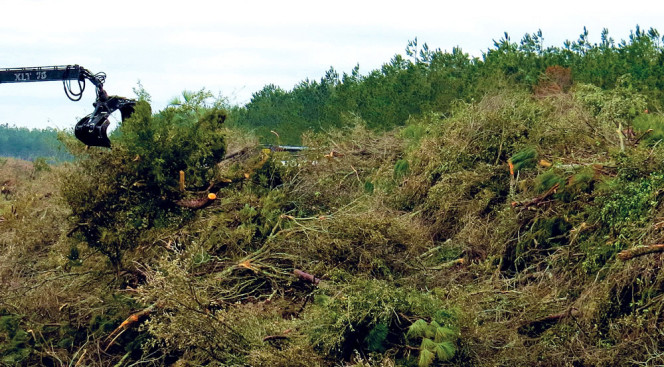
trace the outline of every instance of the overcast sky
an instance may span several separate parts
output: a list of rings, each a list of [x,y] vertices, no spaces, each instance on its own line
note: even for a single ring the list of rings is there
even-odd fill
[[[454,46],[461,46],[465,52],[479,56],[507,31],[515,42],[524,35],[542,29],[546,46],[561,46],[565,39],[576,40],[586,25],[592,42],[598,42],[602,28],[608,28],[615,41],[626,39],[637,24],[646,29],[652,27],[664,33],[664,2],[652,0],[630,2],[620,1],[459,1],[378,1],[346,0],[328,1],[219,1],[156,1],[0,0],[0,68],[78,64],[94,72],[104,71],[107,75],[105,89],[110,93],[134,98],[132,90],[139,81],[152,96],[154,110],[163,109],[169,100],[186,90],[207,89],[236,103],[247,103],[252,94],[271,82],[288,90],[305,78],[318,79],[332,66],[341,73],[348,72],[358,63],[362,75],[381,66],[397,53],[403,54],[408,41],[417,37],[420,43],[450,51]],[[82,101],[72,102],[65,97],[61,82],[0,84],[0,123],[32,128],[43,127],[72,128],[78,119],[93,111],[94,88],[88,87]]]

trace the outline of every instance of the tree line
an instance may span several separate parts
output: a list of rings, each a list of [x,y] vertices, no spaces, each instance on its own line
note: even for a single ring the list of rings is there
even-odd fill
[[[58,131],[52,128],[40,129],[30,129],[22,127],[9,126],[8,124],[0,124],[0,156],[13,157],[28,160],[33,160],[39,157],[54,161],[60,161],[72,158],[68,153],[64,151],[62,145],[58,140]]]
[[[541,94],[552,88],[569,88],[573,82],[592,84],[603,89],[612,89],[621,77],[626,76],[633,87],[647,97],[649,110],[660,110],[663,102],[664,72],[663,38],[655,28],[644,30],[638,26],[630,34],[627,40],[615,41],[606,29],[602,29],[600,43],[590,43],[588,30],[584,28],[577,41],[567,41],[560,47],[545,47],[541,30],[524,36],[517,43],[506,33],[479,57],[472,57],[457,46],[450,52],[431,48],[425,43],[420,45],[417,39],[409,41],[404,56],[398,54],[380,68],[363,75],[358,65],[348,73],[330,68],[320,80],[304,80],[288,91],[271,83],[253,94],[249,104],[235,108],[229,121],[231,125],[253,130],[266,142],[278,142],[284,144],[298,144],[302,133],[311,130],[318,131],[341,126],[356,118],[362,119],[369,128],[383,130],[406,124],[409,117],[431,111],[447,115],[458,101],[471,102],[506,87],[528,89]]]

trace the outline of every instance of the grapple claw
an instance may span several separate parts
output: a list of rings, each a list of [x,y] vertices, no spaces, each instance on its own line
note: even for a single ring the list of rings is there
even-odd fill
[[[95,111],[91,114],[85,117],[78,122],[75,127],[75,136],[86,145],[91,146],[111,147],[110,141],[107,135],[107,129],[110,123],[108,119],[109,115],[115,111],[120,110],[122,122],[133,113],[136,101],[116,96],[112,96],[101,99],[94,103]]]
[[[111,144],[106,132],[109,122],[106,114],[94,116],[92,114],[83,118],[76,124],[74,133],[77,139],[89,146],[98,146],[111,148]]]

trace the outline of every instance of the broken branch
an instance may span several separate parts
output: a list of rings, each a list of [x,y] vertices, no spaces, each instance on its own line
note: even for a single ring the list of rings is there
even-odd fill
[[[664,252],[664,244],[654,244],[652,245],[640,247],[624,250],[617,254],[617,256],[620,260],[625,261],[631,259],[635,257],[641,256],[653,253],[657,253]]]
[[[306,281],[315,285],[319,284],[320,280],[321,279],[317,278],[313,275],[302,271],[297,269],[296,269],[292,272],[300,279]]]
[[[263,338],[263,342],[274,340],[290,339],[288,338],[290,337],[283,335],[271,335]]]
[[[565,311],[558,313],[549,315],[545,317],[525,323],[525,324],[518,328],[518,332],[523,335],[527,335],[532,337],[536,337],[553,326],[561,320],[570,316],[574,317],[578,314],[578,310],[576,308],[572,307]]]
[[[119,327],[114,330],[106,339],[107,341],[110,340],[104,350],[105,351],[111,346],[120,335],[130,327],[138,322],[142,319],[147,316],[154,311],[155,307],[159,307],[158,303],[131,315],[121,323]]]
[[[201,209],[206,207],[212,203],[216,198],[216,194],[210,193],[205,196],[200,198],[190,199],[185,199],[174,202],[179,206],[191,209]]]
[[[559,183],[554,184],[548,191],[541,195],[530,200],[521,202],[512,202],[511,204],[512,208],[521,207],[527,208],[531,206],[543,204],[544,200],[550,196],[556,193],[559,187]]]

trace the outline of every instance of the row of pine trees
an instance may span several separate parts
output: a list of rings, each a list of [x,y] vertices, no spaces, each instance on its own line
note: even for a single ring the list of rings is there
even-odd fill
[[[634,88],[648,98],[649,109],[659,111],[663,103],[664,71],[663,37],[653,27],[646,31],[637,26],[628,39],[618,42],[610,37],[607,29],[602,30],[600,43],[591,43],[586,27],[576,41],[567,41],[560,47],[545,47],[542,32],[527,34],[517,43],[506,33],[479,57],[473,57],[456,47],[450,52],[432,48],[415,40],[408,42],[404,56],[396,55],[380,68],[361,75],[359,65],[348,73],[330,68],[319,81],[306,79],[288,91],[271,83],[255,93],[248,104],[234,109],[231,120],[232,125],[253,130],[267,143],[298,144],[302,133],[311,129],[318,131],[341,126],[358,117],[371,128],[383,130],[406,124],[408,117],[431,111],[447,115],[458,101],[471,102],[502,88],[527,88],[538,94],[544,94],[558,88],[567,89],[575,82],[592,84],[603,89],[612,89],[620,77],[626,75]],[[272,131],[279,133],[278,140]]]

